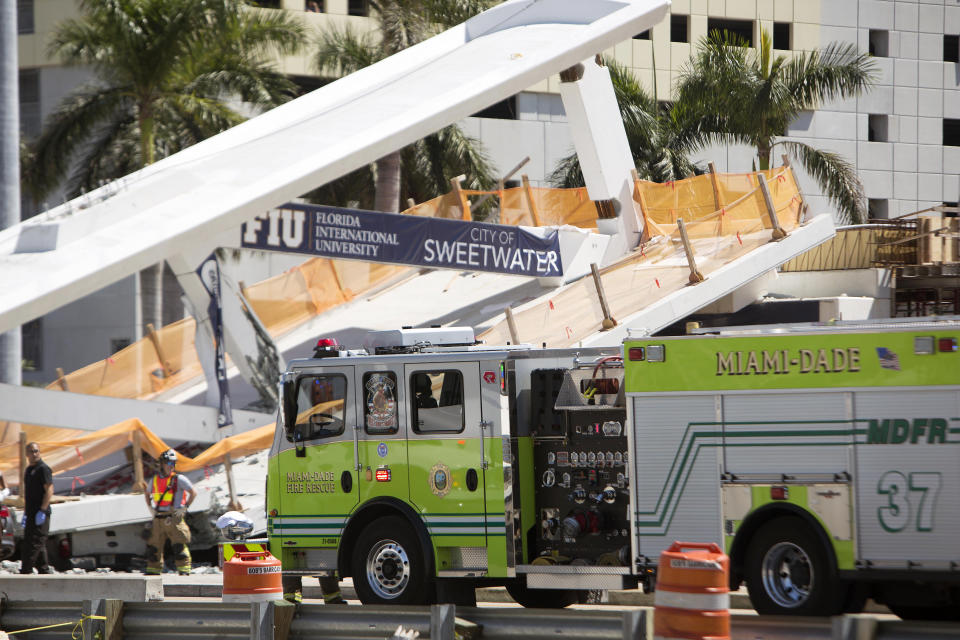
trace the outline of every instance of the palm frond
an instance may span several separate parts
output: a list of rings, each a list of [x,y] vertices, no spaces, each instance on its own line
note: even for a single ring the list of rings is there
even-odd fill
[[[332,26],[321,33],[316,43],[316,53],[314,57],[314,66],[321,72],[327,72],[339,75],[351,73],[368,66],[382,59],[384,55],[383,51],[371,32],[360,33],[349,24],[342,28]]]
[[[867,214],[866,199],[862,185],[854,167],[839,154],[814,148],[802,142],[783,140],[775,144],[783,146],[804,168],[816,182],[831,202],[837,206],[840,218],[847,223],[856,224],[864,222]]]
[[[801,109],[815,108],[825,101],[858,95],[873,86],[877,70],[876,62],[867,53],[858,53],[855,46],[851,44],[832,43],[825,48],[798,55],[785,66],[784,81],[794,99]]]
[[[140,150],[139,133],[132,112],[117,112],[114,119],[101,125],[95,130],[78,155],[72,171],[67,181],[66,190],[69,197],[74,197],[83,192],[90,191],[118,177],[130,174],[143,166]]]
[[[96,130],[103,122],[119,119],[117,114],[133,114],[133,103],[130,91],[125,88],[105,89],[95,85],[85,85],[66,97],[48,117],[41,135],[30,145],[32,159],[30,173],[24,176],[24,183],[34,199],[40,202],[59,182],[67,173],[73,154],[85,143],[91,132]]]

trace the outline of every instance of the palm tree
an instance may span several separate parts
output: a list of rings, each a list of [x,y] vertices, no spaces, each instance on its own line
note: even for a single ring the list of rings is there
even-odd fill
[[[767,31],[761,31],[760,47],[752,50],[745,41],[726,32],[715,31],[701,40],[694,55],[681,71],[677,89],[677,100],[686,110],[687,128],[697,130],[701,147],[713,143],[742,143],[756,148],[759,169],[769,169],[772,150],[778,145],[798,161],[836,206],[841,217],[852,222],[862,222],[866,213],[863,188],[853,166],[839,154],[817,149],[804,143],[783,138],[788,126],[805,110],[813,110],[826,101],[859,95],[873,84],[876,66],[868,54],[858,53],[854,45],[833,43],[822,49],[797,54],[791,59],[781,56],[773,57],[771,37]]]
[[[48,53],[68,65],[87,66],[97,78],[69,94],[49,117],[39,138],[32,145],[26,186],[37,201],[63,183],[70,197],[132,172],[232,126],[246,118],[227,101],[235,98],[259,110],[285,102],[294,94],[295,86],[266,62],[273,55],[295,53],[304,41],[304,29],[284,12],[252,10],[241,0],[80,0],[80,19],[63,21],[53,32]],[[140,273],[143,295],[143,321],[162,325],[162,263]]]
[[[657,182],[681,179],[695,173],[702,173],[702,169],[690,160],[687,155],[691,143],[690,134],[681,127],[684,118],[679,115],[680,105],[660,106],[655,97],[651,96],[627,68],[611,59],[604,59],[604,64],[608,67],[633,160],[640,178]],[[582,186],[584,182],[576,152],[561,159],[549,177],[550,182],[557,186],[566,188]]]
[[[320,198],[343,195],[345,185],[372,178],[374,185],[373,209],[394,212],[399,210],[401,194],[419,201],[449,189],[449,177],[461,174],[467,175],[466,188],[483,189],[494,183],[493,170],[478,142],[468,136],[455,124],[377,160],[371,169],[361,169],[314,192],[311,197]],[[342,28],[332,26],[321,32],[314,64],[320,72],[344,75],[359,70],[432,36],[441,29],[458,24],[493,4],[493,0],[368,0],[378,25],[376,32],[360,32],[348,25]],[[365,200],[362,194],[351,199],[361,202]]]

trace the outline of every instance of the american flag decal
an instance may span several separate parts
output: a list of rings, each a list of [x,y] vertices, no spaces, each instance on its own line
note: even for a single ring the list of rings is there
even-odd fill
[[[877,347],[877,352],[881,368],[899,371],[901,368],[899,358],[896,353],[884,347]]]

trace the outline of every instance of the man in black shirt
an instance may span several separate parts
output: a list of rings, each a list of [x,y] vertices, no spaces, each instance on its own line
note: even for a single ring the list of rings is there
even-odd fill
[[[24,537],[22,545],[22,557],[21,574],[32,574],[35,564],[40,573],[50,573],[46,547],[46,540],[50,524],[50,504],[53,494],[52,472],[49,466],[42,461],[38,444],[34,442],[27,445],[27,454],[30,464],[25,470],[23,491],[25,507],[22,523],[24,530]]]

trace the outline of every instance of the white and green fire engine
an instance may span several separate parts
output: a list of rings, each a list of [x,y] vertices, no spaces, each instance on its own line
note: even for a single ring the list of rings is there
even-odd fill
[[[287,574],[350,576],[364,603],[427,603],[483,585],[502,584],[524,606],[566,606],[589,590],[630,588],[650,581],[660,553],[676,540],[721,543],[732,557],[731,587],[746,582],[752,602],[760,613],[826,614],[859,610],[870,595],[905,617],[956,617],[960,600],[960,319],[876,324],[750,328],[686,336],[627,339],[620,349],[547,349],[479,346],[468,328],[418,329],[371,333],[365,351],[318,348],[317,358],[294,361],[282,381],[284,401],[269,466],[267,501],[270,543]]]

